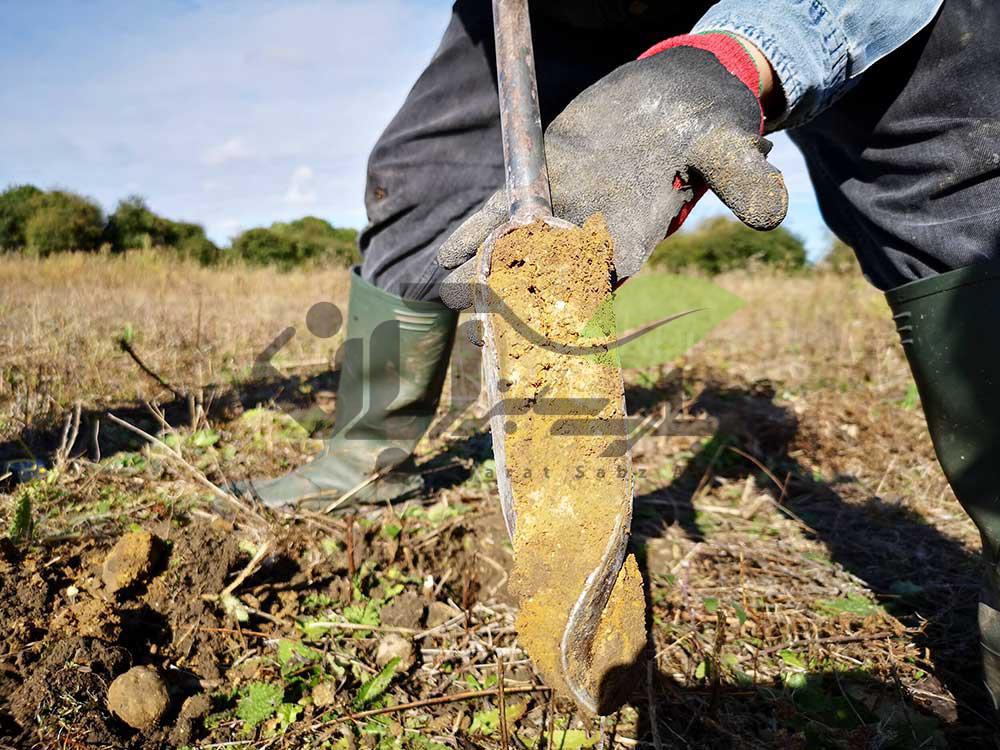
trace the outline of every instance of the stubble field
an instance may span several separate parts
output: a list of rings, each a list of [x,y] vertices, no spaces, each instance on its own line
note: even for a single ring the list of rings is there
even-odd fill
[[[512,560],[497,501],[474,347],[460,341],[442,412],[416,458],[426,489],[403,503],[333,514],[276,514],[234,502],[218,489],[232,479],[285,472],[317,450],[315,435],[335,405],[336,375],[328,373],[344,335],[316,336],[305,319],[317,301],[346,308],[348,273],[340,270],[279,273],[265,269],[203,269],[136,252],[123,257],[65,256],[42,261],[0,258],[0,462],[33,458],[47,467],[35,480],[16,482],[24,463],[0,471],[0,606],[0,746],[15,748],[305,748],[624,747],[983,747],[996,730],[977,673],[975,625],[979,541],[935,463],[920,407],[882,297],[856,275],[739,273],[714,280],[744,304],[691,349],[666,364],[626,371],[629,412],[649,430],[632,448],[638,474],[632,542],[648,586],[649,664],[627,707],[602,724],[549,694],[518,647],[506,585]],[[109,711],[107,689],[116,677],[137,665],[166,690],[166,711],[156,724],[137,731]]]

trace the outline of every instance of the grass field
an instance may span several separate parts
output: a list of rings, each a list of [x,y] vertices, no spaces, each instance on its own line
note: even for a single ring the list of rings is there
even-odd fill
[[[275,515],[225,501],[214,488],[233,478],[286,471],[318,448],[311,434],[333,407],[337,376],[325,373],[343,337],[311,334],[305,314],[318,301],[346,307],[347,271],[279,273],[264,269],[205,269],[138,253],[120,257],[61,256],[42,261],[0,258],[0,461],[36,457],[49,468],[38,480],[0,485],[0,599],[0,747],[381,748],[502,747],[563,748],[607,747],[893,748],[986,746],[996,729],[977,675],[975,620],[978,538],[937,468],[915,392],[882,297],[855,276],[744,273],[722,276],[705,299],[731,313],[684,355],[626,372],[630,414],[658,428],[636,442],[637,491],[633,541],[647,580],[652,658],[627,707],[601,725],[551,697],[518,647],[506,584],[511,559],[496,497],[483,400],[476,398],[476,350],[462,344],[443,415],[417,453],[427,489],[401,506],[357,509],[346,515]],[[110,680],[135,664],[156,667],[171,694],[167,713],[158,726],[136,732],[109,713],[105,696]],[[276,371],[261,369],[262,353],[288,327],[296,329],[273,359]],[[119,561],[142,547],[137,573],[121,586]]]

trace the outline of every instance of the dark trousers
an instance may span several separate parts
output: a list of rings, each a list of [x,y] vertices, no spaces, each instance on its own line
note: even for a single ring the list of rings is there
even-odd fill
[[[853,89],[815,120],[789,133],[806,158],[824,218],[832,230],[856,250],[865,275],[881,290],[995,257],[1000,245],[1000,4],[992,0],[947,0],[937,18],[910,42],[873,66]],[[438,246],[504,182],[496,87],[491,9],[488,0],[458,0],[440,46],[370,155],[365,199],[369,222],[361,237],[362,276],[379,287],[411,299],[435,299],[444,273],[434,260]],[[580,91],[661,39],[688,31],[709,3],[626,3],[613,0],[592,0],[573,4],[539,3],[532,17],[542,121],[548,124]]]

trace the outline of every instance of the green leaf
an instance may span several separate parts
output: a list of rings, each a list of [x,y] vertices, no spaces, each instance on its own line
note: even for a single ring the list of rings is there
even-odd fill
[[[390,539],[394,539],[398,538],[403,528],[397,524],[387,524],[382,527],[382,533]]]
[[[782,660],[787,664],[798,669],[803,670],[807,669],[805,662],[793,651],[789,649],[784,649],[778,653]]]
[[[405,585],[401,583],[393,584],[386,587],[381,601],[386,602],[402,593],[405,589]]]
[[[911,381],[908,385],[906,392],[903,398],[900,402],[900,406],[905,409],[910,410],[914,409],[919,405],[920,401],[919,394],[915,383]]]
[[[733,606],[738,620],[741,626],[748,620],[748,616],[746,612],[739,603],[734,603]]]
[[[705,608],[708,613],[713,614],[718,610],[719,604],[719,600],[714,597],[707,597],[703,599],[703,603]]]
[[[244,729],[249,730],[254,728],[275,714],[284,699],[284,690],[282,686],[270,683],[254,682],[248,686],[236,709],[236,714],[244,723]]]
[[[191,438],[191,441],[194,446],[200,448],[207,448],[212,446],[218,442],[221,438],[220,433],[210,429],[203,429],[194,433]]]
[[[704,679],[707,673],[707,664],[705,660],[701,660],[696,667],[695,674],[696,679]]]
[[[551,736],[551,750],[582,750],[593,747],[597,744],[600,738],[597,734],[592,735],[582,730],[576,729],[555,730]]]
[[[390,660],[386,666],[376,675],[371,679],[361,685],[355,697],[354,703],[356,708],[361,708],[367,705],[383,694],[388,688],[396,672],[400,660],[398,657]]]
[[[303,709],[301,705],[290,703],[282,703],[277,710],[277,717],[279,721],[279,728],[282,733],[286,731],[291,724],[294,723]]]
[[[487,736],[491,736],[499,729],[500,723],[499,709],[491,709],[487,710],[479,711],[474,714],[473,719],[468,731],[471,734],[479,734]]]
[[[852,593],[842,598],[821,600],[817,603],[817,607],[820,611],[830,615],[850,614],[860,617],[866,617],[876,615],[882,612],[882,608],[871,602],[862,595],[856,593]]]
[[[378,602],[368,599],[362,603],[346,606],[343,611],[344,618],[349,622],[362,625],[376,626],[380,624],[380,615]],[[366,630],[362,631],[355,631],[356,637],[366,637],[371,632]]]
[[[284,671],[290,667],[296,668],[303,663],[310,663],[318,660],[322,658],[322,654],[300,642],[286,639],[283,639],[278,642],[277,649],[277,659]]]
[[[782,681],[786,687],[792,690],[797,690],[806,687],[808,680],[808,678],[806,674],[802,672],[784,672],[781,676]]]
[[[28,540],[31,536],[33,523],[32,518],[32,508],[30,494],[27,492],[22,492],[17,500],[8,532],[8,536],[13,542],[18,543]]]

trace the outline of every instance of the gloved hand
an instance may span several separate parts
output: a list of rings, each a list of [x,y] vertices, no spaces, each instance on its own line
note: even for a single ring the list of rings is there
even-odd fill
[[[637,61],[624,65],[579,94],[551,124],[545,133],[545,149],[555,216],[580,225],[592,214],[602,212],[614,242],[615,271],[619,281],[636,273],[660,241],[678,228],[707,186],[748,226],[762,230],[775,228],[784,218],[788,199],[782,176],[765,158],[771,144],[762,137],[764,119],[758,95],[758,71],[750,54],[736,38],[723,34],[677,36],[652,48]],[[508,220],[506,191],[501,189],[447,239],[438,252],[438,261],[446,269],[456,269],[442,283],[441,299],[456,310],[470,307],[475,253],[491,232]]]

